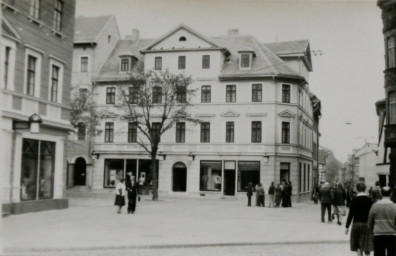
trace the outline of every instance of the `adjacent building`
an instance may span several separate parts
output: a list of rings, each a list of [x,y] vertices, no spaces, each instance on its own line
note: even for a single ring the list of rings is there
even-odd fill
[[[2,27],[0,51],[1,95],[0,117],[2,149],[6,149],[1,156],[2,170],[2,199],[3,213],[12,214],[49,209],[66,208],[69,202],[64,198],[66,167],[65,147],[68,133],[71,129],[69,113],[71,74],[73,43],[75,6],[75,1],[48,0],[38,1],[22,1],[2,0],[1,4],[2,10],[1,23]]]
[[[219,197],[244,195],[248,182],[262,183],[267,190],[271,182],[279,183],[284,180],[292,182],[295,198],[309,197],[313,185],[313,178],[317,183],[319,166],[318,161],[320,101],[309,89],[309,73],[313,70],[308,40],[270,43],[262,43],[252,36],[243,36],[236,30],[230,30],[226,36],[207,37],[183,24],[156,39],[140,39],[136,30],[132,36],[118,41],[93,81],[91,92],[100,111],[117,111],[118,96],[116,88],[121,85],[133,87],[128,80],[129,76],[150,70],[168,70],[172,73],[192,75],[195,92],[190,113],[201,120],[201,124],[179,123],[161,138],[158,160],[159,166],[159,192],[167,195]],[[117,177],[125,176],[126,172],[133,172],[136,177],[141,178],[149,185],[150,160],[148,155],[136,142],[140,135],[133,123],[118,119],[104,117],[100,126],[104,132],[94,138],[91,187],[101,190],[114,187]],[[152,123],[156,122],[161,116],[152,116]],[[81,57],[77,62],[82,63]]]

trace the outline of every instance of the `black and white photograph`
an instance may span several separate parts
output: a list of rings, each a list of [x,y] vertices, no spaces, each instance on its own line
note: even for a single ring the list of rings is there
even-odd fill
[[[396,256],[396,0],[0,0],[1,33],[0,46],[0,211],[0,255],[21,256],[187,256]]]

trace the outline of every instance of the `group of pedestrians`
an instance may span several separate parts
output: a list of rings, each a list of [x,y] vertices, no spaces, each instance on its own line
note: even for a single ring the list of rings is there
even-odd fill
[[[136,202],[140,200],[139,185],[131,172],[128,172],[126,177],[125,184],[123,178],[120,179],[116,186],[115,193],[116,191],[115,204],[118,208],[118,209],[117,213],[121,214],[121,210],[124,205],[125,207],[125,197],[126,195],[128,200],[127,205],[127,213],[130,214],[134,214],[134,213],[136,209]]]
[[[292,183],[284,180],[281,183],[276,185],[272,181],[268,191],[269,196],[268,201],[268,207],[272,208],[275,207],[292,207],[291,194],[292,196]],[[261,183],[257,184],[254,188],[252,182],[249,182],[246,189],[247,193],[248,202],[247,206],[251,206],[252,197],[255,191],[256,195],[256,206],[265,207],[265,190]]]
[[[369,194],[366,193],[366,187],[365,183],[361,182],[356,185],[356,192],[352,188],[349,192],[343,188],[342,184],[337,184],[331,188],[326,181],[319,190],[319,198],[321,202],[321,221],[324,222],[325,211],[327,210],[329,223],[337,216],[337,223],[341,225],[341,216],[345,215],[344,211],[346,202],[348,200],[349,211],[345,227],[345,234],[350,233],[350,247],[351,251],[356,251],[358,256],[369,255],[372,250],[375,256],[396,256],[396,204],[390,200],[392,190],[388,186],[380,188],[378,181],[375,187],[371,189]],[[333,214],[331,212],[331,207],[335,208]],[[352,223],[351,233],[348,231]]]

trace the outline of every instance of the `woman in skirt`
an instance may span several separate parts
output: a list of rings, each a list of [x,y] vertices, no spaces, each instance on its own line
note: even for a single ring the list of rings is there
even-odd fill
[[[126,188],[124,183],[124,179],[122,177],[116,186],[115,193],[116,191],[115,204],[117,207],[118,205],[118,209],[117,213],[119,214],[121,213],[121,209],[125,204],[125,194]]]
[[[350,245],[351,251],[356,251],[358,256],[363,256],[363,252],[367,256],[373,250],[373,234],[369,229],[367,224],[369,212],[371,207],[373,203],[372,199],[365,193],[366,189],[366,185],[363,183],[357,183],[356,187],[358,194],[351,202],[350,208],[346,224],[346,229],[345,234],[348,234],[350,224],[353,220],[352,228],[350,238]]]

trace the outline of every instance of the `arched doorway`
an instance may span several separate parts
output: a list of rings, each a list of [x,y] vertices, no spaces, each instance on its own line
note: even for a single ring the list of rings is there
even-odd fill
[[[84,158],[80,157],[76,159],[74,167],[74,186],[85,186],[86,184],[86,162]]]
[[[172,174],[172,190],[175,192],[186,192],[187,184],[187,169],[184,163],[180,162],[178,162],[174,164]]]

